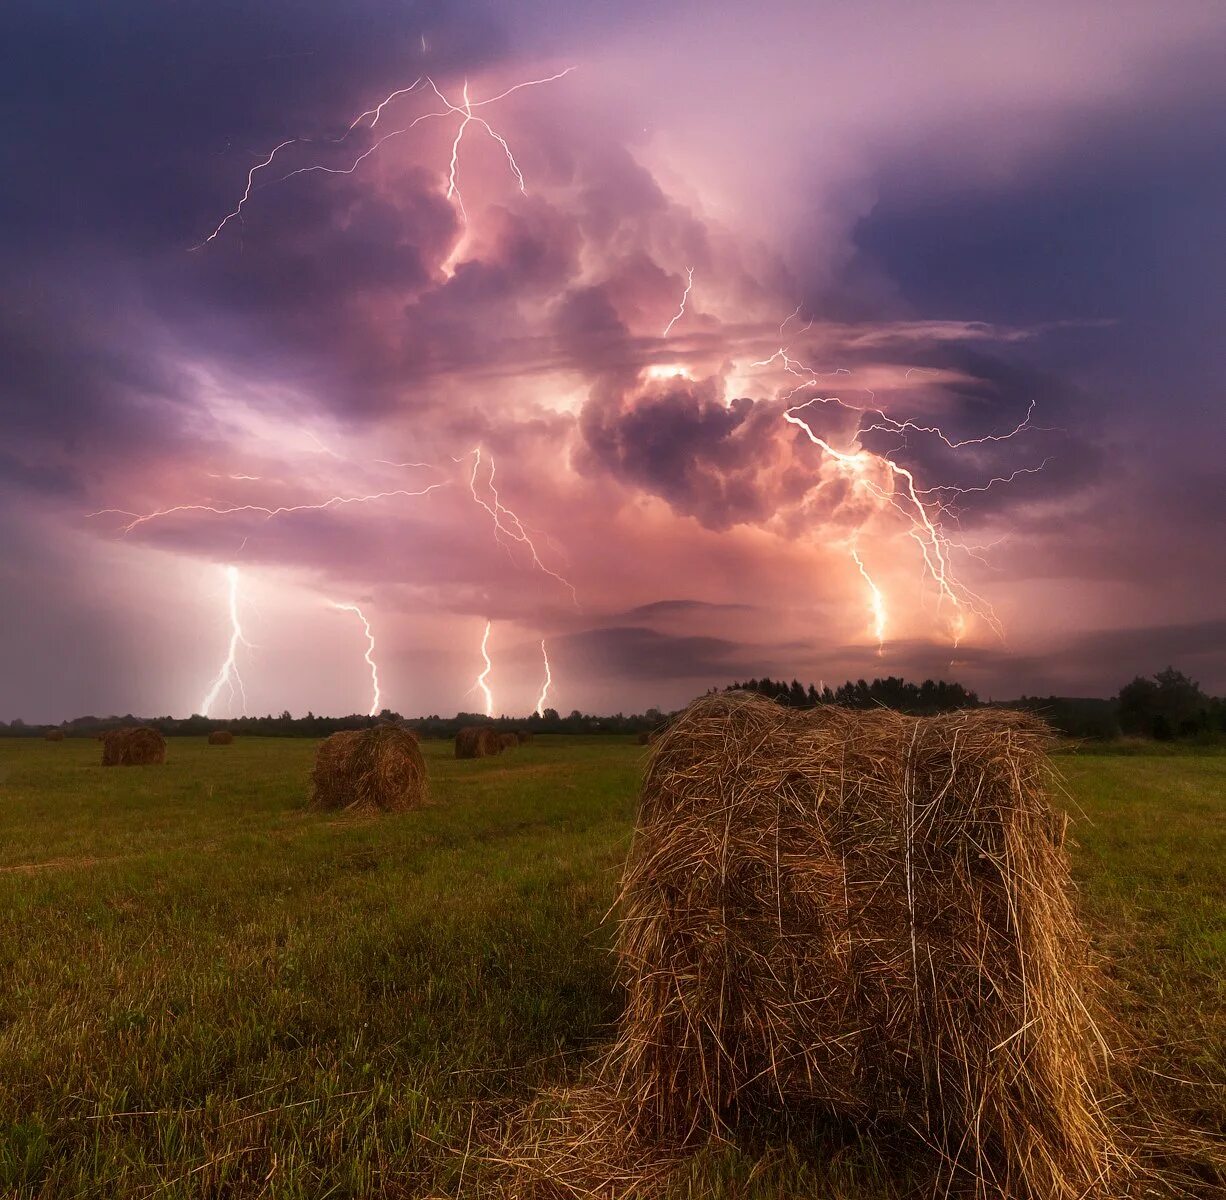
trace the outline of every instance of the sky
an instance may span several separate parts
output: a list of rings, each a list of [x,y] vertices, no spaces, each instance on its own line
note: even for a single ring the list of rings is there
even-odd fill
[[[843,3],[409,3],[390,0],[64,4],[11,0],[0,24],[0,720],[55,721],[82,714],[365,713],[377,701],[403,713],[528,712],[542,702],[563,712],[671,709],[710,687],[761,674],[831,683],[883,674],[957,679],[986,697],[1111,694],[1135,675],[1178,665],[1212,691],[1226,691],[1226,569],[1222,538],[1226,120],[1226,13],[1219,2]]]

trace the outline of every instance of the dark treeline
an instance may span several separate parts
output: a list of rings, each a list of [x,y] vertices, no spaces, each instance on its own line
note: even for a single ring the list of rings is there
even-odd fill
[[[339,731],[366,728],[382,720],[405,724],[427,738],[451,738],[464,725],[488,723],[501,731],[526,730],[536,733],[583,734],[635,734],[659,729],[671,716],[653,707],[642,714],[587,715],[575,710],[566,717],[551,708],[519,719],[458,712],[453,718],[436,715],[408,719],[386,708],[376,717],[353,715],[340,717],[278,715],[217,719],[194,715],[184,719],[86,716],[55,726],[27,724],[20,719],[0,724],[0,736],[38,736],[54,727],[70,736],[89,737],[122,725],[149,724],[167,736],[204,735],[216,729],[227,729],[237,735],[320,738]],[[1151,677],[1137,677],[1112,699],[1026,696],[996,705],[1020,709],[1039,715],[1069,737],[1108,740],[1124,735],[1167,740],[1219,740],[1226,732],[1226,700],[1209,696],[1184,673],[1169,667]],[[788,706],[804,708],[828,703],[859,710],[882,706],[919,716],[983,705],[976,693],[955,682],[926,680],[918,684],[892,676],[881,679],[848,681],[835,688],[764,678],[732,683],[722,690],[750,690]]]
[[[919,715],[980,706],[978,695],[957,683],[927,680],[920,684],[915,684],[892,676],[883,679],[848,681],[833,690],[828,685],[820,690],[811,683],[806,687],[794,679],[790,683],[765,677],[731,684],[724,691],[741,690],[755,692],[790,707],[812,707],[822,703],[857,709],[884,707]]]
[[[458,713],[453,717],[434,715],[411,719],[386,708],[377,715],[320,716],[310,713],[296,718],[287,711],[274,715],[218,719],[196,715],[181,719],[169,717],[141,718],[134,716],[80,717],[56,726],[27,724],[19,718],[8,724],[0,721],[0,736],[38,736],[51,729],[61,729],[68,737],[93,737],[115,727],[140,724],[152,726],[167,736],[202,736],[221,728],[240,736],[320,738],[341,731],[368,728],[383,721],[403,724],[427,738],[452,738],[463,725],[488,724],[501,731],[528,730],[534,733],[637,733],[654,729],[668,718],[657,709],[649,709],[645,714],[604,716],[586,715],[576,710],[565,717],[547,707],[542,713],[520,718],[508,717],[488,718],[482,714]]]

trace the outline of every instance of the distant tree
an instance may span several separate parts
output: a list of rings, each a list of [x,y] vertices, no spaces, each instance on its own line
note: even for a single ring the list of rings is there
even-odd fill
[[[1126,733],[1153,737],[1160,740],[1190,736],[1211,727],[1211,703],[1197,683],[1180,671],[1169,667],[1150,678],[1138,677],[1121,689],[1118,698],[1118,718],[1121,729]]]

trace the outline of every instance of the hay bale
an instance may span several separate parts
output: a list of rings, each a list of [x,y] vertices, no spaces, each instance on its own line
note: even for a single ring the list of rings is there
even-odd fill
[[[59,729],[49,729],[44,732],[44,740],[52,742],[60,742],[65,740],[65,734],[63,730]]]
[[[623,881],[617,955],[628,1002],[607,1069],[641,1133],[670,1140],[723,1131],[758,1112],[815,1105],[876,1131],[910,1131],[934,1151],[941,1186],[1019,1200],[1055,1200],[1116,1195],[1127,1165],[1098,1097],[1106,1057],[1092,1017],[1094,980],[1086,938],[1073,912],[1062,821],[1047,803],[1052,781],[1045,726],[1019,713],[985,709],[917,719],[889,711],[791,710],[759,697],[735,694],[699,699],[659,737],[643,787],[634,844]]]
[[[649,731],[640,731],[637,736],[636,741],[638,745],[643,746],[651,744],[653,739]]]
[[[520,744],[518,736],[512,732],[498,734],[499,752],[511,749],[517,748]]]
[[[311,807],[328,810],[402,811],[421,807],[427,800],[427,778],[425,762],[415,737],[391,724],[363,730],[338,732],[325,739],[318,747],[312,775]]]
[[[235,737],[229,730],[219,729],[210,732],[207,741],[209,745],[229,745],[233,743]]]
[[[492,727],[483,725],[464,727],[457,732],[455,740],[455,755],[456,759],[473,758],[496,755],[501,751],[499,736]]]
[[[165,762],[166,741],[157,730],[147,726],[127,726],[106,731],[101,736],[103,749],[102,766],[161,764]]]
[[[515,736],[519,745],[532,744],[534,737],[532,730],[515,730]]]

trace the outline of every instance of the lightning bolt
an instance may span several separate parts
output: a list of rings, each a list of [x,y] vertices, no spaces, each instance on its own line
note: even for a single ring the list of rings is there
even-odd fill
[[[681,298],[678,310],[663,330],[662,338],[667,338],[673,327],[684,314],[686,309],[686,304],[693,285],[693,267],[687,267],[687,282]]]
[[[216,701],[223,686],[229,685],[232,693],[236,684],[242,700],[242,713],[246,716],[246,700],[241,677],[237,665],[237,652],[239,645],[249,645],[244,638],[239,619],[238,602],[239,571],[236,566],[230,565],[225,568],[228,588],[228,609],[231,631],[227,654],[216,678],[201,703],[200,714],[207,717],[212,706]]]
[[[375,716],[381,711],[381,696],[377,664],[374,657],[376,644],[370,623],[358,605],[329,602],[334,609],[355,613],[362,623],[367,641],[367,647],[364,657],[370,669],[372,689],[372,700],[368,716]]]
[[[487,681],[492,668],[492,664],[488,652],[488,644],[492,625],[491,621],[487,619],[481,644],[481,653],[484,663],[484,667],[468,693],[478,690],[482,692],[485,704],[485,715],[491,718],[494,714],[494,703],[493,696]]]
[[[465,222],[467,217],[458,183],[460,148],[469,125],[475,124],[503,149],[511,172],[521,193],[527,191],[523,174],[505,137],[473,111],[493,104],[523,89],[540,86],[559,80],[577,69],[571,66],[547,77],[520,82],[485,100],[471,100],[467,79],[463,83],[461,104],[452,103],[430,76],[421,76],[411,84],[393,91],[376,105],[356,116],[339,138],[317,138],[295,137],[284,140],[248,170],[245,189],[235,206],[194,249],[200,249],[217,238],[232,220],[242,221],[245,208],[257,187],[256,176],[271,167],[281,152],[294,145],[322,143],[339,144],[360,128],[370,132],[377,128],[387,109],[399,99],[428,88],[443,105],[442,111],[429,111],[378,137],[346,167],[333,167],[316,163],[294,169],[269,182],[282,182],[298,175],[316,172],[337,175],[349,175],[386,143],[409,132],[426,120],[459,117],[449,161],[447,198],[453,201]]]
[[[527,548],[533,566],[557,582],[569,592],[573,603],[578,606],[577,593],[570,581],[544,564],[528,531],[516,514],[502,503],[495,482],[496,463],[489,457],[489,472],[484,485],[488,489],[490,500],[483,498],[478,491],[478,477],[483,459],[483,449],[478,446],[472,452],[473,464],[469,479],[469,485],[474,501],[490,514],[493,521],[495,538],[501,546],[511,549],[503,541],[504,536]]]
[[[883,596],[878,586],[869,574],[859,555],[857,546],[854,541],[850,548],[852,558],[869,590],[870,600],[870,611],[873,623],[872,627],[877,643],[879,657],[883,652],[884,639],[887,620],[887,612]]]
[[[1024,416],[1009,430],[970,437],[952,437],[939,426],[890,416],[879,409],[849,403],[838,396],[819,396],[793,404],[798,391],[817,387],[821,377],[853,374],[844,366],[820,372],[793,357],[785,344],[768,356],[749,365],[758,368],[774,367],[797,381],[778,394],[788,407],[783,419],[801,429],[811,442],[822,450],[849,480],[854,490],[897,512],[906,522],[905,528],[919,548],[925,575],[936,583],[939,610],[945,604],[955,647],[966,633],[969,613],[980,618],[1000,637],[1004,632],[989,603],[958,579],[951,564],[951,552],[960,547],[949,538],[942,524],[948,519],[956,519],[958,498],[1009,483],[1022,475],[1040,473],[1048,460],[1035,467],[1024,467],[976,486],[937,485],[921,488],[913,472],[889,454],[875,452],[862,445],[861,438],[871,432],[914,433],[935,436],[952,450],[1004,442],[1036,428],[1032,423],[1035,402],[1030,403]],[[833,406],[855,417],[855,427],[841,450],[816,432],[802,414],[812,405]],[[887,620],[885,599],[852,544],[852,557],[869,590],[873,629],[881,652]],[[800,305],[779,326],[779,336],[800,313]]]
[[[120,527],[121,536],[125,536],[141,525],[176,514],[194,512],[225,516],[241,513],[262,514],[266,521],[285,514],[309,511],[316,511],[398,497],[416,497],[424,495],[446,485],[446,480],[430,484],[419,490],[400,489],[360,495],[334,495],[321,502],[271,507],[252,504],[230,505],[182,504],[142,514],[116,508],[106,508],[87,514],[90,518],[113,515],[133,518]]]
[[[545,675],[540,694],[537,700],[535,711],[538,716],[543,716],[546,701],[552,682],[550,664],[547,652],[545,638],[540,643],[544,666]]]
[[[908,531],[919,546],[926,570],[937,585],[939,601],[948,601],[952,608],[951,629],[955,648],[960,642],[966,628],[965,610],[969,609],[988,622],[999,636],[1004,633],[990,606],[956,579],[949,563],[949,541],[923,501],[912,472],[887,456],[874,454],[862,448],[851,451],[838,450],[815,432],[798,413],[819,400],[812,400],[784,412],[784,419],[800,428],[809,439],[845,470],[854,484],[898,510],[911,523]],[[871,478],[874,470],[884,469],[889,484],[886,488]]]

